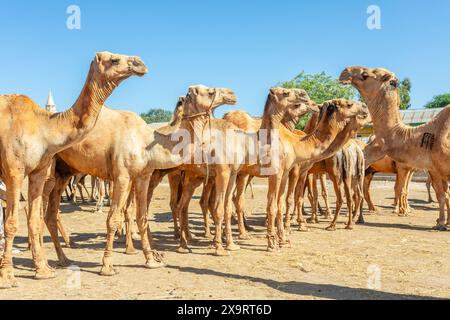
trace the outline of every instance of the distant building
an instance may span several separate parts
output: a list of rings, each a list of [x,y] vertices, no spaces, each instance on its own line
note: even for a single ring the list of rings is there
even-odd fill
[[[51,90],[49,93],[47,102],[45,108],[48,112],[52,113],[56,113],[57,112],[55,103],[54,102],[51,92]]]
[[[407,125],[415,127],[426,123],[430,121],[437,116],[439,112],[440,112],[445,108],[439,108],[437,109],[417,109],[401,110],[400,113],[401,120]],[[359,137],[367,138],[367,137],[371,136],[374,132],[372,125],[368,125],[358,133]]]

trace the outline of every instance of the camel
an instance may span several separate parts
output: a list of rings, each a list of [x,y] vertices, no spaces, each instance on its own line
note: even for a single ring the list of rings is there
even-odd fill
[[[117,86],[124,80],[134,75],[142,76],[147,72],[147,68],[140,58],[103,52],[97,53],[91,64],[87,79],[79,97],[72,108],[63,113],[53,114],[41,108],[28,97],[21,95],[0,95],[1,130],[0,137],[0,146],[1,176],[7,187],[7,207],[5,229],[5,249],[0,268],[0,288],[7,288],[14,287],[18,285],[13,273],[12,248],[15,235],[17,231],[20,191],[24,179],[27,175],[29,180],[28,203],[29,209],[28,222],[33,258],[36,269],[35,279],[45,279],[55,277],[55,272],[49,266],[40,242],[41,234],[41,209],[44,184],[51,167],[53,156],[57,153],[81,141],[91,132],[94,127],[103,104]]]
[[[340,99],[325,102],[321,110],[319,125],[311,134],[304,136],[291,132],[280,123],[284,113],[276,112],[268,113],[266,107],[261,128],[266,129],[278,129],[280,133],[279,138],[281,153],[278,170],[275,174],[262,175],[261,166],[251,166],[240,172],[240,176],[250,175],[269,178],[269,184],[267,210],[268,226],[267,230],[268,238],[268,251],[278,251],[278,245],[284,245],[289,244],[285,237],[282,213],[282,200],[289,175],[295,165],[304,162],[313,163],[328,158],[340,149],[361,126],[368,113],[365,106],[361,103]],[[240,230],[243,229],[242,207],[238,207],[241,202],[246,179],[238,178],[237,186],[238,204],[237,212],[240,222]],[[275,220],[277,224],[278,232],[275,232]],[[266,114],[272,114],[269,118]],[[279,239],[276,243],[276,235]]]
[[[407,199],[409,184],[415,171],[415,169],[409,166],[397,162],[387,156],[386,156],[372,164],[366,169],[364,183],[364,197],[368,205],[369,212],[376,213],[377,211],[373,203],[370,190],[370,186],[373,178],[376,173],[389,173],[396,174],[396,179],[394,188],[395,192],[394,208],[393,212],[396,213],[400,216],[405,216],[411,211]]]
[[[221,105],[227,103],[233,104],[236,99],[232,91],[224,88],[208,88],[204,86],[191,86],[188,92],[188,97],[193,102],[186,103],[184,107],[185,120],[177,126],[170,127],[169,130],[153,130],[136,114],[126,111],[118,111],[103,107],[96,126],[89,136],[82,142],[58,154],[60,167],[56,166],[56,182],[51,194],[46,220],[60,263],[67,264],[67,259],[59,243],[57,225],[59,219],[58,212],[60,197],[70,177],[77,172],[88,174],[113,182],[112,201],[107,220],[107,241],[100,275],[111,276],[117,273],[112,263],[112,253],[114,237],[121,224],[121,212],[132,188],[136,198],[136,219],[140,235],[147,268],[157,268],[165,266],[161,254],[151,246],[147,216],[147,191],[151,174],[156,169],[164,169],[180,166],[185,156],[172,152],[180,143],[173,139],[178,133],[189,130],[195,117],[200,117]],[[127,247],[127,253],[134,254],[134,248]],[[131,232],[127,232],[127,237],[132,237]],[[131,238],[126,244],[132,243]]]
[[[371,114],[376,135],[384,140],[384,148],[387,155],[397,162],[419,169],[428,170],[430,173],[439,204],[439,217],[435,229],[442,231],[447,230],[450,226],[450,209],[448,210],[446,222],[445,208],[450,206],[448,191],[448,181],[450,177],[450,154],[449,150],[450,108],[446,108],[437,115],[431,122],[414,128],[405,125],[401,120],[399,112],[400,99],[398,89],[399,82],[394,73],[382,68],[372,68],[353,66],[345,69],[341,74],[340,79],[341,83],[350,84],[357,89],[368,105]]]

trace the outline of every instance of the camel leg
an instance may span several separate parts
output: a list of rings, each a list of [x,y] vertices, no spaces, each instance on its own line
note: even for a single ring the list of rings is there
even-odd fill
[[[137,197],[135,184],[134,186],[130,191],[127,199],[126,204],[123,210],[125,219],[126,237],[126,252],[124,252],[128,255],[133,255],[137,253],[134,247],[133,240],[133,232],[134,216],[132,213],[133,209],[132,206],[133,200],[135,196]]]
[[[46,167],[29,175],[29,185],[28,196],[29,206],[28,223],[29,237],[31,241],[31,246],[33,258],[36,268],[35,279],[45,279],[54,278],[56,275],[55,271],[48,265],[44,249],[41,244],[42,224],[42,218],[41,213],[42,205],[42,196],[46,179],[48,176],[50,167]]]
[[[285,194],[286,190],[286,186],[289,178],[289,172],[285,172],[282,177],[281,179],[277,200],[277,213],[276,220],[277,232],[278,242],[281,248],[282,247],[288,245],[290,245],[290,242],[286,237],[283,221],[283,198]]]
[[[295,209],[297,213],[298,230],[303,232],[308,231],[308,229],[306,221],[303,216],[303,213],[304,197],[306,180],[308,175],[308,171],[304,169],[304,171],[300,173],[300,176],[297,183],[295,191],[295,201],[296,199]]]
[[[415,171],[416,170],[411,169],[409,172],[408,178],[407,181],[405,188],[405,203],[408,213],[411,213],[412,209],[409,204],[409,199],[408,201],[410,186],[410,184],[413,178]]]
[[[291,218],[294,214],[291,214],[291,208],[294,208],[294,212],[295,210],[294,202],[295,198],[295,187],[300,175],[300,167],[301,166],[297,165],[289,172],[288,188],[286,198],[286,207],[285,220],[284,225],[286,234],[290,234],[291,232]]]
[[[364,178],[364,188],[363,186],[364,197],[367,203],[369,212],[372,213],[377,213],[377,210],[373,202],[370,189],[374,174],[373,172],[369,172],[371,173],[367,173]]]
[[[322,197],[324,201],[326,210],[325,217],[325,219],[330,219],[332,215],[331,212],[329,203],[329,199],[327,183],[327,175],[325,174],[321,174],[320,177],[321,189],[322,193]]]
[[[314,174],[309,174],[308,177],[308,189],[311,190],[312,195],[311,200],[312,215],[311,216],[307,221],[308,221],[308,223],[314,224],[319,223],[318,214],[317,216],[318,202],[318,193],[316,175]]]
[[[148,188],[147,199],[147,210],[148,212],[151,201],[152,200],[154,191],[156,188],[161,182],[165,176],[166,175],[163,171],[159,170],[155,170],[152,174],[150,180]]]
[[[120,219],[121,213],[127,199],[129,192],[130,179],[129,176],[124,175],[119,177],[114,180],[113,192],[113,196],[111,205],[107,220],[107,233],[106,246],[103,258],[102,266],[100,274],[106,276],[112,276],[117,274],[112,262],[112,253],[114,242],[114,238],[118,230],[121,223]]]
[[[221,190],[216,188],[216,197],[223,195],[224,218],[225,226],[224,230],[225,234],[226,242],[226,250],[231,251],[236,251],[240,249],[240,247],[234,243],[232,235],[231,219],[232,217],[232,196],[233,190],[235,186],[237,177],[237,173],[232,173],[230,174],[225,174],[220,178],[224,180],[224,186],[225,188]]]
[[[18,283],[14,275],[12,255],[12,248],[15,236],[17,232],[19,220],[20,194],[22,184],[24,177],[22,173],[18,173],[12,177],[5,177],[7,203],[4,227],[4,237],[5,243],[3,256],[0,262],[0,288],[6,288],[17,287]]]
[[[59,210],[61,198],[62,195],[70,181],[71,177],[70,175],[68,176],[62,177],[56,174],[55,177],[55,185],[49,196],[49,200],[45,217],[45,222],[46,224],[53,242],[60,266],[66,266],[70,265],[71,261],[66,257],[62,249],[61,244],[58,237],[58,229],[60,229],[61,233],[64,232],[63,236],[65,243],[71,245],[71,242],[64,229],[60,220]]]
[[[445,231],[448,229],[446,225],[446,218],[445,209],[448,197],[448,185],[446,181],[444,182],[439,174],[434,172],[430,172],[432,180],[432,185],[436,193],[437,198],[439,205],[439,217],[437,221],[437,226],[436,224],[435,229],[441,231]]]
[[[428,196],[428,202],[430,203],[434,202],[433,198],[432,197],[431,190],[431,186],[432,182],[430,174],[428,172],[428,176],[427,180],[426,185]]]
[[[181,180],[181,176],[178,174],[169,174],[168,179],[170,187],[170,207],[172,212],[174,227],[174,233],[175,239],[179,239],[180,235],[180,228],[178,222],[179,217],[178,214],[179,213],[178,209],[178,205],[181,200],[182,189]]]
[[[270,252],[279,251],[277,240],[276,242],[276,235],[275,226],[277,207],[278,191],[280,190],[280,186],[282,178],[282,173],[279,172],[277,175],[270,176],[268,180],[267,207],[267,230],[268,246],[267,250]]]
[[[403,217],[408,215],[407,205],[407,201],[406,197],[407,197],[406,191],[408,182],[408,178],[410,173],[409,170],[403,168],[399,168],[397,175],[398,184],[397,182],[396,187],[395,195],[397,204],[396,208],[395,213],[398,213],[399,216],[403,216]]]
[[[103,180],[100,180],[99,178],[98,183],[98,187],[97,185],[98,190],[97,192],[98,198],[96,202],[96,206],[94,210],[94,213],[102,213],[103,211],[104,202],[105,192],[105,186]]]
[[[210,229],[209,208],[209,203],[211,195],[212,188],[214,187],[213,180],[209,179],[204,185],[199,203],[202,211],[204,224],[204,237],[207,239],[212,239],[211,231]]]
[[[244,209],[245,189],[247,184],[248,176],[246,175],[238,175],[236,182],[236,193],[234,198],[234,202],[238,219],[239,239],[244,240],[248,240],[251,238],[246,229],[244,221],[244,215],[245,217]]]
[[[336,230],[336,226],[340,213],[342,206],[343,200],[340,186],[342,182],[340,178],[333,174],[334,175],[330,175],[330,178],[333,184],[334,189],[336,197],[336,205],[334,217],[329,227],[326,228],[327,231],[334,231]]]
[[[151,269],[160,268],[165,266],[162,255],[156,250],[152,248],[150,240],[152,238],[151,235],[149,223],[147,217],[147,196],[149,183],[150,179],[150,175],[138,178],[134,180],[135,185],[136,205],[136,219],[140,234],[143,252],[146,260],[145,266]]]
[[[344,183],[344,190],[347,204],[348,218],[348,222],[346,226],[347,231],[348,230],[352,230],[353,228],[353,210],[354,206],[352,194],[352,178],[350,177],[344,177],[343,181]]]
[[[173,217],[177,216],[179,218],[180,228],[180,244],[177,250],[178,253],[187,253],[192,252],[188,246],[189,233],[188,218],[188,210],[189,202],[193,195],[196,187],[193,186],[193,182],[195,179],[195,177],[191,177],[187,172],[183,182],[182,194]]]

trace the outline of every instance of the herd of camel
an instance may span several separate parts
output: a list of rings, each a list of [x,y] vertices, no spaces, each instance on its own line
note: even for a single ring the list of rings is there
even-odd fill
[[[112,183],[110,210],[107,219],[106,245],[100,275],[116,275],[112,260],[114,238],[126,222],[126,253],[133,253],[132,224],[136,223],[147,268],[164,267],[163,257],[154,247],[147,217],[148,210],[154,189],[166,175],[171,186],[170,205],[173,214],[174,232],[180,243],[177,252],[190,253],[189,243],[192,239],[189,229],[188,216],[189,203],[197,187],[204,185],[200,204],[203,212],[205,237],[213,239],[215,254],[221,256],[240,248],[233,240],[232,229],[233,206],[237,217],[239,239],[249,239],[249,227],[244,212],[245,190],[254,177],[268,178],[266,222],[268,251],[272,252],[290,244],[291,221],[297,222],[299,231],[307,230],[307,223],[318,222],[316,178],[325,184],[324,173],[331,178],[337,197],[335,214],[327,230],[334,231],[343,201],[341,190],[343,186],[348,212],[347,229],[352,229],[355,222],[364,222],[361,209],[364,196],[369,200],[369,210],[374,211],[368,188],[374,173],[385,170],[397,173],[395,196],[399,214],[406,215],[409,209],[407,201],[407,186],[415,169],[428,170],[439,204],[440,212],[435,229],[443,231],[450,227],[450,214],[446,217],[445,210],[450,208],[447,182],[450,178],[450,108],[446,108],[430,123],[414,128],[402,124],[399,113],[398,80],[392,72],[382,68],[348,67],[341,73],[340,83],[355,86],[365,103],[337,98],[317,106],[302,89],[273,88],[269,90],[262,118],[253,118],[243,111],[228,112],[221,120],[212,116],[213,110],[222,105],[234,105],[237,99],[233,91],[225,88],[210,88],[201,85],[189,87],[187,94],[178,99],[173,118],[168,126],[153,131],[136,113],[108,109],[104,104],[117,86],[131,76],[143,76],[149,71],[143,61],[138,57],[103,52],[95,54],[86,81],[78,98],[70,109],[62,113],[50,114],[24,95],[0,95],[0,148],[1,178],[6,186],[6,211],[4,227],[5,245],[0,267],[0,288],[10,288],[18,285],[13,268],[13,243],[18,227],[21,192],[24,179],[28,176],[28,201],[27,220],[30,246],[36,271],[35,279],[49,279],[57,275],[49,265],[44,252],[42,236],[46,224],[62,266],[70,263],[63,251],[58,234],[65,233],[59,214],[61,197],[72,177],[79,174],[87,174]],[[278,150],[270,160],[272,167],[260,156],[250,161],[210,162],[206,156],[202,162],[181,161],[182,155],[173,151],[178,142],[172,138],[179,130],[186,130],[198,143],[188,144],[190,158],[199,150],[203,153],[211,142],[211,131],[242,133],[257,137],[259,132],[269,132],[270,139],[257,141],[262,150],[271,150],[276,145]],[[353,137],[371,119],[376,135],[366,144]],[[306,221],[302,212],[306,185],[311,192],[312,216]],[[295,124],[308,113],[314,114],[303,131],[295,130]],[[248,140],[234,141],[231,147],[237,149],[249,148]],[[332,218],[327,199],[325,217]],[[210,215],[213,219],[214,232],[211,231]],[[70,245],[68,237],[64,236],[65,241]]]

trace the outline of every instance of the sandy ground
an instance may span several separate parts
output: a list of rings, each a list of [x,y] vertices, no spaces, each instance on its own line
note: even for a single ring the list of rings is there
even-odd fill
[[[76,249],[64,249],[74,265],[69,269],[57,269],[58,277],[50,280],[38,281],[33,279],[31,253],[27,250],[25,216],[21,215],[21,226],[16,242],[16,251],[14,261],[21,287],[7,290],[0,290],[0,299],[397,299],[450,298],[450,232],[431,231],[437,217],[437,203],[428,204],[425,185],[412,183],[410,198],[414,212],[410,217],[402,218],[392,214],[393,186],[392,182],[374,182],[373,194],[380,214],[366,216],[367,225],[357,227],[352,231],[344,230],[345,217],[341,218],[337,232],[326,232],[327,220],[312,226],[310,232],[302,233],[295,231],[290,237],[292,248],[284,248],[280,253],[266,253],[264,222],[266,188],[262,185],[255,187],[256,200],[246,200],[246,208],[250,214],[250,222],[257,227],[252,240],[238,242],[242,249],[226,257],[214,257],[208,241],[202,240],[192,246],[193,254],[181,255],[173,251],[178,246],[173,237],[168,204],[168,188],[166,183],[157,189],[151,211],[151,225],[158,249],[164,252],[167,265],[165,269],[151,270],[143,268],[144,258],[142,254],[130,256],[124,254],[124,243],[116,243],[114,261],[121,274],[113,277],[98,276],[105,240],[105,214],[93,214],[93,204],[85,204],[78,206],[63,204],[62,210],[64,223],[80,247]],[[191,228],[199,238],[202,231],[198,197],[194,197],[190,209]],[[56,267],[56,258],[50,238],[46,235],[45,248],[51,265]],[[334,207],[334,196],[330,197]]]

